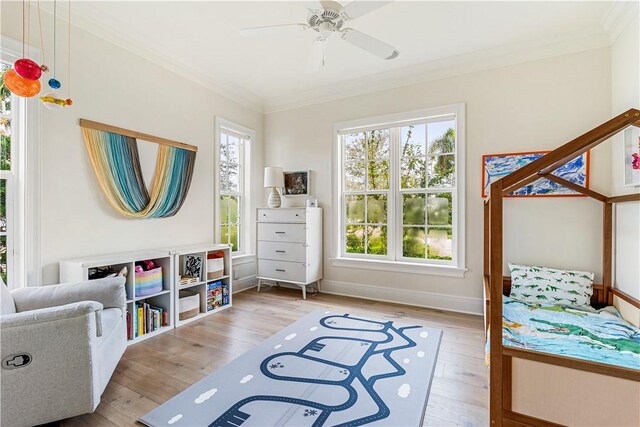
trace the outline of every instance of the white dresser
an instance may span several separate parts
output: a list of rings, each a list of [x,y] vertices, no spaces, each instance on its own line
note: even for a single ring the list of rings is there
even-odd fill
[[[296,284],[302,288],[304,298],[306,299],[306,285],[316,282],[318,291],[322,274],[322,208],[259,208],[257,212],[257,264],[258,292],[263,280]]]

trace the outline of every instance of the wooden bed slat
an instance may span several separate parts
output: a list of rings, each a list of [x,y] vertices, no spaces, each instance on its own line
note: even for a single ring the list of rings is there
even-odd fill
[[[600,201],[606,203],[608,199],[605,195],[601,194],[577,184],[571,182],[559,177],[552,174],[545,174],[544,177],[565,187]]]
[[[535,361],[543,363],[551,364],[568,368],[586,371],[630,380],[640,382],[640,370],[590,361],[548,353],[544,353],[526,349],[504,346],[502,355],[507,356]]]
[[[619,203],[636,201],[640,201],[640,193],[635,193],[637,194],[631,194],[619,196],[610,197],[607,199],[608,203]]]
[[[514,412],[510,410],[503,410],[504,425],[518,427],[522,426],[543,427],[562,427],[562,425],[530,416]]]
[[[640,309],[640,300],[639,300],[624,292],[616,288],[613,287],[609,290],[612,294],[629,303],[635,307]]]

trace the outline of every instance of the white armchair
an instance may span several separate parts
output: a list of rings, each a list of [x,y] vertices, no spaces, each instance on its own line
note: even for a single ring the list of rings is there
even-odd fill
[[[94,411],[111,376],[126,347],[126,295],[123,276],[70,284],[22,288],[9,292],[5,285],[1,283],[0,339],[1,343],[1,368],[0,425],[23,426],[42,424]]]

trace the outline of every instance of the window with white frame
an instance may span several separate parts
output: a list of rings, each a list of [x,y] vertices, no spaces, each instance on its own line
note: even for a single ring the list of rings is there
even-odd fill
[[[12,165],[15,156],[13,152],[12,136],[15,136],[14,126],[18,121],[14,119],[15,111],[12,107],[12,103],[15,107],[15,98],[3,83],[0,86],[0,276],[5,283],[13,282],[13,241],[15,236],[14,229],[14,210],[15,204],[12,196],[17,171],[16,162]],[[5,72],[11,68],[10,64],[0,61],[0,76],[4,76]]]
[[[339,258],[387,261],[449,267],[464,268],[463,165],[464,146],[463,105],[423,111],[340,124],[336,126],[339,158],[338,197],[339,213]]]
[[[0,35],[0,276],[11,289],[24,286],[40,284],[39,227],[39,201],[40,197],[39,180],[39,101],[35,98],[23,98],[13,95],[4,84],[3,76],[16,60],[23,57],[22,43],[7,37]],[[31,47],[31,58],[39,61],[39,51]]]
[[[233,253],[239,254],[247,252],[248,238],[247,232],[248,210],[249,169],[250,146],[252,131],[229,122],[218,119],[216,124],[217,140],[217,197],[218,203],[217,222],[217,230],[218,242],[231,245]]]

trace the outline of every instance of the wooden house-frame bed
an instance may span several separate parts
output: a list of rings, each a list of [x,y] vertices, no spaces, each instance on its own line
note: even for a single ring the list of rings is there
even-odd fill
[[[503,276],[504,257],[503,248],[503,196],[544,177],[602,203],[603,213],[602,284],[595,284],[591,304],[597,308],[608,305],[615,305],[623,315],[630,313],[637,318],[640,301],[616,288],[612,282],[613,246],[613,210],[615,204],[640,200],[640,194],[609,197],[553,175],[553,171],[630,126],[640,127],[640,110],[630,109],[538,159],[491,184],[489,197],[484,205],[484,267],[486,310],[485,317],[489,339],[490,420],[491,426],[556,425],[640,425],[640,370],[503,345],[503,295],[509,295],[511,278]]]

